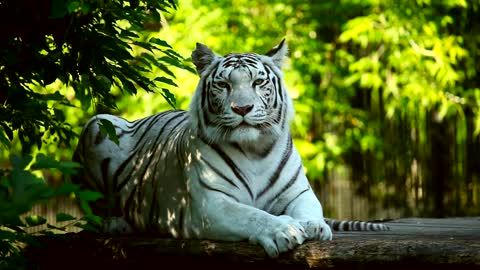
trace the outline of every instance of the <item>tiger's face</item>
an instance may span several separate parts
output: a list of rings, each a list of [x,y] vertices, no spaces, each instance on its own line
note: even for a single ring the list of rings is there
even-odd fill
[[[232,53],[222,57],[216,55],[206,46],[197,43],[197,48],[191,56],[201,77],[197,90],[192,101],[190,109],[199,131],[205,139],[211,142],[221,142],[236,143],[243,145],[272,142],[287,128],[291,112],[291,104],[282,81],[281,64],[286,52],[286,46],[283,42],[275,48],[274,52],[266,55],[261,55],[253,53]],[[281,59],[275,54],[282,53]]]

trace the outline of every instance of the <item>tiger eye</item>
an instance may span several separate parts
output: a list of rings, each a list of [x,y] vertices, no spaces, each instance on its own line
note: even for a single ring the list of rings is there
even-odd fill
[[[253,82],[253,86],[256,86],[261,84],[266,80],[262,79],[257,79]]]
[[[219,82],[216,83],[218,87],[223,88],[229,88],[229,84],[225,82],[221,82],[223,81]]]

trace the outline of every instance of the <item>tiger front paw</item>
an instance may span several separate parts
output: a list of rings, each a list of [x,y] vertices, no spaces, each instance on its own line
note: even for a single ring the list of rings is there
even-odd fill
[[[263,246],[266,252],[270,257],[275,258],[281,253],[290,250],[303,243],[306,239],[306,232],[299,222],[288,216],[278,216],[272,224],[270,224],[265,228],[261,230],[257,236],[253,236],[249,239],[251,243],[258,243]]]
[[[306,232],[307,238],[309,240],[331,240],[332,238],[332,233],[331,229],[326,223],[323,219],[319,220],[300,221],[301,226],[302,225]]]

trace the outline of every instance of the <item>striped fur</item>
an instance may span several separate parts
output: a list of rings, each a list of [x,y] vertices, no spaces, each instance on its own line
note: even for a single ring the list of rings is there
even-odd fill
[[[132,122],[110,115],[98,115],[91,119],[84,128],[74,156],[85,168],[82,182],[87,188],[103,192],[106,196],[94,206],[98,214],[111,218],[104,225],[107,231],[149,231],[165,233],[176,237],[227,240],[247,240],[261,244],[269,255],[273,257],[302,243],[308,239],[327,240],[332,238],[331,229],[324,220],[321,206],[310,186],[304,172],[301,159],[293,144],[288,125],[293,115],[293,104],[283,83],[281,65],[288,51],[284,41],[265,55],[250,53],[233,53],[222,57],[215,54],[205,45],[199,44],[191,56],[200,75],[200,81],[192,99],[189,111],[167,111]],[[376,230],[388,228],[368,223],[337,223],[327,220],[333,228],[344,229]],[[115,127],[119,140],[118,145],[103,136],[97,124],[103,119],[109,120]]]

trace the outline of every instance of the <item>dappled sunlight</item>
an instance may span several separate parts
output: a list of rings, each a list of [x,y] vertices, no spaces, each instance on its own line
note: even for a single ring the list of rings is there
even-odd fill
[[[173,213],[170,209],[167,209],[167,225],[170,233],[171,233],[173,237],[178,237],[178,233],[176,230],[174,225],[173,225],[176,220],[176,216],[174,211]]]
[[[373,1],[360,5],[355,1],[311,3],[292,1],[277,3],[262,1],[253,6],[247,1],[207,1],[185,0],[172,15],[161,15],[168,24],[157,31],[139,33],[139,40],[164,39],[185,59],[189,58],[197,41],[206,44],[222,55],[234,51],[262,51],[285,37],[290,47],[290,59],[285,66],[285,82],[295,105],[292,133],[309,179],[325,203],[328,215],[338,217],[378,218],[417,215],[477,215],[480,195],[479,174],[476,167],[479,145],[478,136],[480,128],[479,111],[480,90],[475,80],[478,76],[475,64],[480,54],[472,42],[478,34],[469,19],[476,4],[472,1],[455,1],[434,4],[424,0],[421,5],[414,1],[397,3]],[[108,82],[103,74],[79,74],[78,83],[89,84],[91,79],[112,86],[109,93],[115,98],[119,110],[79,100],[92,89],[82,89],[80,85],[63,83],[58,79],[44,87],[37,83],[32,90],[42,94],[52,94],[58,91],[74,106],[64,106],[61,100],[49,100],[44,110],[63,118],[80,135],[80,128],[93,114],[106,112],[121,115],[130,121],[173,108],[162,95],[165,88],[175,94],[176,108],[186,109],[199,79],[195,72],[171,67],[175,76],[174,83],[156,81],[151,93],[140,90],[130,97],[122,82]],[[167,155],[152,148],[127,167],[135,171],[123,189],[130,191],[141,182],[136,172],[145,170],[145,177],[155,177],[155,166],[144,169],[150,158],[160,163]],[[53,129],[45,129],[40,150],[34,148],[33,153],[44,152],[61,160],[69,160],[73,151],[72,146],[56,143],[50,133]],[[20,152],[20,142],[14,130],[12,145],[0,149],[0,168],[10,168],[8,155]],[[193,173],[191,163],[206,157],[197,152],[187,154],[181,161],[188,174]],[[166,75],[162,69],[150,63],[144,75],[151,80]],[[35,175],[43,174],[49,183],[56,185],[63,181],[62,174],[36,171]],[[180,218],[174,207],[169,207],[168,219],[158,219],[158,224],[173,224]],[[138,57],[149,50],[132,44],[133,57]],[[176,197],[177,188],[172,188],[171,200],[184,205],[185,197]],[[211,181],[217,181],[212,172],[202,172],[202,177]],[[422,16],[414,19],[406,14],[422,9]],[[8,139],[7,129],[1,126],[1,139]],[[143,67],[145,63],[133,61],[129,65]],[[190,134],[185,147],[196,138]],[[185,61],[185,65],[193,69],[193,63]],[[164,55],[155,49],[155,56]],[[35,208],[36,213],[47,210]],[[74,137],[71,145],[78,143]]]

